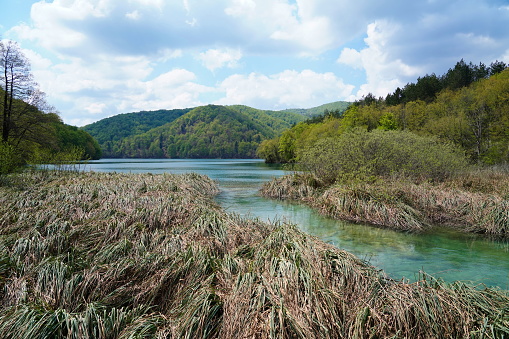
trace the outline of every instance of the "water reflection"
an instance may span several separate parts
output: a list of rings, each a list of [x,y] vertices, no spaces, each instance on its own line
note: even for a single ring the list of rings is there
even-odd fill
[[[302,230],[336,246],[346,250],[382,269],[395,279],[406,278],[412,280],[417,279],[420,269],[449,281],[458,280],[472,281],[502,288],[509,289],[509,244],[502,242],[492,241],[472,235],[460,234],[446,230],[438,229],[428,234],[416,235],[396,232],[379,228],[328,219],[301,205],[269,200],[259,197],[258,190],[263,182],[286,173],[277,166],[269,166],[258,160],[184,160],[162,159],[107,159],[89,162],[88,169],[98,171],[173,173],[198,172],[206,175],[218,181],[221,191],[216,200],[228,211],[266,221],[278,220],[298,225]]]

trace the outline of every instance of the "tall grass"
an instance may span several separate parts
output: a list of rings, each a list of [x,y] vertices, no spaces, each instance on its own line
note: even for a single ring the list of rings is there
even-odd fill
[[[196,174],[178,175],[71,173],[23,173],[10,177],[0,189],[0,332],[4,338],[330,338],[404,337],[427,338],[473,337],[496,338],[509,335],[509,296],[505,291],[461,284],[447,284],[427,276],[413,284],[389,280],[378,270],[350,254],[302,233],[295,226],[279,223],[267,224],[224,213],[211,199],[218,189],[210,179]]]
[[[315,188],[309,184],[314,182],[311,174],[294,174],[275,179],[262,187],[261,194],[270,198],[303,201],[325,214],[334,218],[366,223],[403,231],[422,232],[437,224],[449,226],[462,231],[479,233],[499,237],[509,237],[509,176],[506,171],[486,169],[466,172],[439,183],[425,182],[416,183],[402,177],[378,179],[366,182],[360,181],[347,181],[327,187]]]

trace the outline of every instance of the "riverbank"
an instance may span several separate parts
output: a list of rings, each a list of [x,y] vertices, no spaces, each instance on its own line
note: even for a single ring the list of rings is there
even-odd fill
[[[411,284],[389,280],[382,272],[349,254],[303,233],[291,225],[259,223],[226,213],[211,200],[217,190],[216,184],[206,177],[195,174],[174,175],[36,172],[0,178],[0,332],[7,338],[31,337],[36,338],[198,337],[215,338],[260,337],[336,338],[347,337],[498,337],[509,334],[508,292],[460,283],[447,284],[425,276],[419,282]]]
[[[480,170],[461,174],[442,182],[423,182],[417,183],[403,178],[391,179],[378,179],[367,182],[354,181],[339,183],[326,187],[318,187],[317,182],[311,174],[293,174],[278,178],[265,184],[261,190],[263,196],[275,199],[299,201],[305,203],[323,214],[333,218],[371,224],[381,227],[403,231],[420,232],[428,230],[434,225],[447,226],[459,231],[476,233],[503,238],[509,237],[509,176],[505,171],[489,170]]]

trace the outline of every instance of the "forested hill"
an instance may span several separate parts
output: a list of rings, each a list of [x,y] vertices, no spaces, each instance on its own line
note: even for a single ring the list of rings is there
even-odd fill
[[[225,106],[210,105],[194,108],[171,110],[146,111],[123,114],[104,119],[82,128],[95,137],[101,146],[103,153],[103,157],[141,158],[254,158],[256,150],[261,141],[273,138],[293,125],[315,114],[313,108],[296,112],[291,110],[279,111],[265,111],[241,105]],[[348,103],[341,103],[337,105],[329,104],[335,106],[346,108]]]
[[[143,111],[132,113],[125,113],[106,118],[83,127],[82,129],[91,134],[99,143],[103,149],[111,148],[116,142],[130,136],[145,133],[151,129],[173,121],[177,118],[192,110],[192,108],[186,109],[163,110],[149,111]]]
[[[343,112],[350,106],[351,102],[341,101],[329,103],[312,108],[306,109],[287,109],[281,112],[293,113],[297,113],[309,117],[314,117],[322,114],[326,111],[332,112],[335,111]]]

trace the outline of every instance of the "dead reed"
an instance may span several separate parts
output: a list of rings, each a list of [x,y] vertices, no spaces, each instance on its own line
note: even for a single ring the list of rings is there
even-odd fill
[[[414,284],[389,280],[381,272],[350,254],[302,233],[293,225],[261,223],[225,213],[211,199],[218,189],[210,179],[195,174],[171,175],[92,173],[49,173],[21,173],[5,179],[0,190],[0,332],[3,338],[326,338],[366,338],[370,337],[421,338],[498,338],[509,335],[509,295],[503,291],[458,283],[448,284],[426,276]]]
[[[415,183],[404,178],[377,179],[371,182],[351,182],[337,183],[330,187],[314,189],[309,184],[311,175],[289,175],[275,179],[262,187],[261,194],[270,198],[303,201],[322,213],[334,218],[366,223],[388,228],[404,231],[421,232],[436,224],[449,226],[462,231],[479,233],[499,237],[509,237],[509,175],[504,171],[484,170],[464,173],[444,182],[435,183],[427,182]]]

